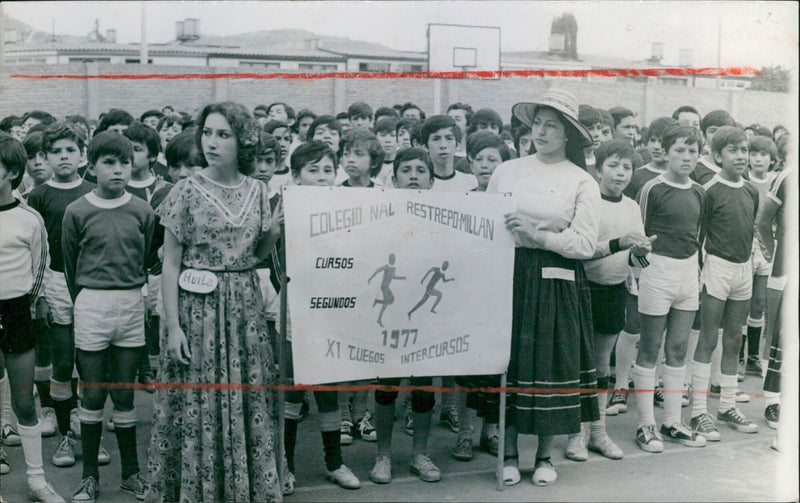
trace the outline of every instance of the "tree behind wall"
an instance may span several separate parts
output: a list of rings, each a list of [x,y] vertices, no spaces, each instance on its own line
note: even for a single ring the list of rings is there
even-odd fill
[[[772,67],[762,67],[761,74],[754,77],[748,90],[757,91],[779,92],[788,93],[791,88],[791,74],[789,69],[785,69],[779,65]]]

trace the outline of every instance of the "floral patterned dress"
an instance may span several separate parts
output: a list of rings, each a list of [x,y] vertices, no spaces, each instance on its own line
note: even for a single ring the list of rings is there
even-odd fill
[[[255,269],[257,241],[270,226],[270,210],[266,186],[248,176],[237,186],[223,186],[198,173],[177,183],[157,211],[165,228],[172,232],[183,245],[182,269],[191,268],[214,272],[218,279],[217,289],[206,295],[179,290],[179,323],[186,336],[191,354],[189,366],[162,359],[159,375],[161,382],[176,386],[166,386],[156,391],[148,465],[151,488],[147,500],[191,502],[212,501],[280,501],[282,497],[276,462],[278,448],[277,395],[269,386],[277,383],[263,304]],[[161,347],[166,347],[166,335]]]

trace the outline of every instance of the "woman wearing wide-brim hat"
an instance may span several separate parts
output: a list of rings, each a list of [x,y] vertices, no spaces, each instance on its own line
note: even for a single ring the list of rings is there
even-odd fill
[[[584,148],[592,143],[591,136],[578,120],[578,102],[571,93],[558,89],[549,89],[537,101],[515,104],[511,112],[518,120],[532,129],[533,155],[509,161],[500,165],[492,176],[487,192],[512,193],[517,205],[517,211],[506,216],[505,227],[514,234],[517,247],[515,257],[511,356],[508,371],[508,385],[535,389],[533,393],[517,393],[508,395],[505,480],[509,486],[519,481],[517,439],[518,433],[539,435],[533,483],[546,486],[556,480],[557,475],[550,459],[553,435],[579,433],[582,421],[599,420],[597,395],[579,391],[596,388],[595,369],[592,360],[592,329],[590,292],[581,261],[593,257],[598,233],[597,211],[601,200],[598,184],[585,170]]]

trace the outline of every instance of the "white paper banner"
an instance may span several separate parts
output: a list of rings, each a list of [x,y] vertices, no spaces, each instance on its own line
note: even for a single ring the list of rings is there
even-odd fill
[[[309,385],[382,377],[495,374],[505,372],[509,358],[511,325],[514,239],[504,226],[504,214],[515,210],[511,197],[501,194],[436,192],[432,191],[286,186],[284,192],[289,311],[291,318],[295,382]]]

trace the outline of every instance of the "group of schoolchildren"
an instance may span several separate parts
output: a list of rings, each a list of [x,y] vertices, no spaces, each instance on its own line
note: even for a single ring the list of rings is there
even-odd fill
[[[719,423],[750,434],[760,428],[735,405],[750,398],[737,389],[745,375],[765,376],[765,422],[774,430],[779,420],[780,347],[778,342],[780,297],[786,283],[781,246],[788,169],[788,130],[779,126],[773,132],[757,125],[743,128],[724,110],[702,114],[688,105],[639,129],[632,111],[620,107],[604,110],[581,104],[578,120],[591,134],[594,144],[586,149],[587,169],[597,180],[602,200],[598,209],[599,234],[594,258],[583,263],[592,293],[596,385],[607,397],[599,418],[568,438],[565,457],[584,462],[590,449],[614,460],[624,455],[606,432],[605,417],[627,412],[631,387],[639,419],[635,442],[646,452],[662,452],[664,439],[698,448],[720,439]],[[177,182],[201,170],[193,118],[169,108],[145,112],[138,121],[118,108],[105,113],[96,125],[77,115],[60,121],[40,110],[2,120],[0,139],[0,320],[4,370],[0,384],[3,446],[23,445],[31,497],[37,501],[64,501],[45,480],[41,437],[60,437],[50,461],[59,468],[75,465],[75,444],[82,444],[83,473],[72,502],[95,502],[100,466],[111,461],[101,442],[104,404],[109,393],[115,407],[105,423],[119,441],[123,490],[143,500],[149,486],[138,459],[133,387],[109,388],[92,383],[136,382],[149,391],[165,348],[159,287],[164,230],[153,213]],[[455,102],[445,114],[429,117],[412,103],[377,109],[359,101],[337,116],[294,111],[287,103],[256,106],[252,113],[259,127],[256,168],[252,176],[269,187],[272,211],[280,207],[280,189],[285,184],[454,191],[485,191],[497,165],[531,153],[532,130],[517,121],[505,127],[498,112]],[[343,488],[357,489],[361,482],[343,462],[341,447],[357,438],[377,443],[377,456],[369,479],[382,485],[392,480],[391,443],[397,393],[377,390],[370,414],[366,391],[315,393],[328,477]],[[440,422],[457,434],[451,455],[462,462],[473,459],[471,407],[484,417],[479,447],[497,456],[499,402],[494,394],[456,392],[474,385],[497,385],[500,379],[445,378]],[[428,445],[435,401],[432,391],[413,390],[403,428],[413,438],[410,471],[426,482],[440,481],[441,471],[430,458]],[[297,426],[309,409],[304,391],[286,393],[284,440],[288,472],[282,492],[294,493]],[[277,334],[281,269],[286,251],[279,245],[259,269],[271,335]],[[720,396],[717,415],[709,414],[707,395]],[[664,408],[662,424],[656,429],[655,406]],[[411,385],[431,385],[431,378],[411,378]],[[11,468],[2,452],[0,470],[6,474]],[[691,405],[688,425],[680,410]],[[37,418],[33,385],[41,403]]]

